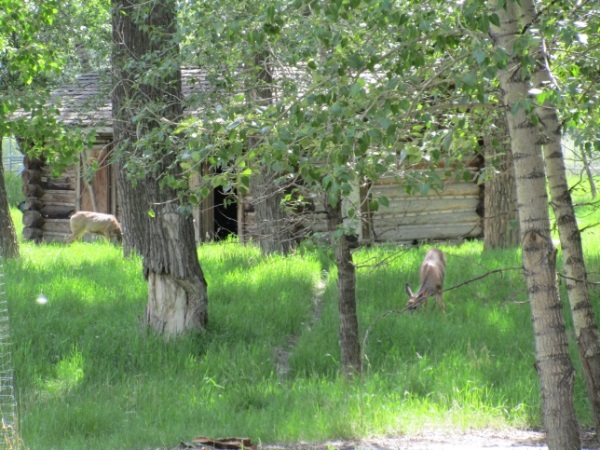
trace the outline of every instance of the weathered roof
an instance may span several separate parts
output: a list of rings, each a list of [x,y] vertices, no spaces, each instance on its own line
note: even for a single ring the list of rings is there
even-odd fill
[[[109,70],[89,73],[78,76],[74,82],[64,85],[52,91],[51,96],[53,102],[58,108],[60,113],[58,119],[63,123],[82,126],[107,127],[112,126],[111,79]],[[184,99],[194,91],[204,91],[208,89],[209,85],[206,71],[197,68],[189,69],[182,69],[182,85]]]
[[[60,121],[69,124],[104,126],[109,126],[112,122],[112,108],[110,94],[110,73],[106,71],[104,72],[95,72],[81,75],[72,83],[64,85],[56,89],[51,93],[51,97],[57,106],[60,112]]]

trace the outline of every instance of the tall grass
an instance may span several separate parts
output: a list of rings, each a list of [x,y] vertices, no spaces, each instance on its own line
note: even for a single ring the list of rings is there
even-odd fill
[[[418,268],[426,249],[385,246],[361,249],[353,255],[357,264],[357,300],[361,332],[372,326],[364,351],[366,373],[352,383],[338,376],[339,362],[336,272],[322,255],[309,252],[288,257],[262,257],[258,248],[230,242],[200,246],[199,257],[209,285],[209,323],[207,331],[166,343],[140,326],[147,298],[139,258],[124,259],[119,249],[105,242],[77,243],[72,246],[21,244],[22,259],[5,264],[21,435],[27,447],[34,449],[142,449],[174,446],[197,435],[221,436],[248,436],[256,443],[292,442],[406,433],[431,428],[538,428],[542,423],[529,305],[522,275],[518,270],[499,273],[445,292],[446,316],[434,307],[412,314],[380,316],[387,311],[401,309],[407,301],[404,283],[418,284]],[[442,245],[448,259],[446,289],[497,268],[521,266],[518,249],[483,253],[479,241],[456,246]],[[591,230],[583,234],[589,272],[599,273],[598,247]],[[576,385],[576,407],[583,426],[592,424],[579,372]],[[322,297],[315,299],[315,286],[321,281],[326,282]],[[587,219],[591,223],[600,216],[592,211]],[[282,372],[279,366],[286,361],[290,369]],[[20,222],[20,212],[12,210],[16,222]]]
[[[24,200],[24,196],[21,189],[22,185],[21,175],[17,173],[5,170],[4,173],[4,178],[5,186],[7,194],[8,201],[10,206],[16,207],[20,201]]]

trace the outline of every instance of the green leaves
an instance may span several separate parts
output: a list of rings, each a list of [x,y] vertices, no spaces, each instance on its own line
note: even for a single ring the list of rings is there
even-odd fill
[[[489,108],[497,107],[497,72],[512,65],[521,69],[524,77],[535,67],[532,52],[540,43],[530,34],[515,36],[515,51],[509,54],[503,48],[494,48],[489,40],[489,29],[501,26],[499,15],[490,12],[482,0],[466,0],[458,6],[443,7],[438,3],[424,2],[420,3],[366,0],[335,0],[327,2],[241,2],[193,2],[186,6],[199,12],[187,38],[200,67],[217,67],[215,78],[229,81],[220,93],[216,91],[199,106],[201,121],[208,132],[198,132],[188,153],[201,156],[200,162],[222,167],[232,167],[238,175],[235,182],[247,185],[260,166],[268,167],[280,180],[285,176],[302,181],[304,189],[328,198],[332,204],[352,191],[352,186],[384,176],[395,176],[408,185],[408,191],[425,193],[440,183],[429,169],[441,162],[451,165],[478,148],[478,140]],[[259,70],[256,55],[268,50],[273,86],[272,102],[260,103],[249,94],[265,81],[256,79]],[[564,68],[564,79],[574,95],[590,96],[594,89],[582,89],[575,80],[585,73],[597,73],[597,67],[588,59],[587,66],[573,59]],[[548,87],[515,105],[531,113],[536,104],[559,103],[564,92]],[[555,15],[541,15],[539,19],[540,35],[561,36]],[[568,45],[584,45],[577,33],[592,36],[589,22],[585,28],[570,27],[563,34]],[[581,105],[563,109],[573,123],[580,123],[581,116],[574,113]],[[407,175],[410,165],[423,168],[421,175],[413,177]],[[387,207],[387,199],[373,198],[372,208]],[[213,36],[207,48],[204,35]],[[253,170],[242,177],[238,173],[247,169]]]
[[[497,14],[496,13],[492,13],[492,14],[488,16],[488,19],[491,24],[497,27],[501,26],[500,25],[500,20]]]

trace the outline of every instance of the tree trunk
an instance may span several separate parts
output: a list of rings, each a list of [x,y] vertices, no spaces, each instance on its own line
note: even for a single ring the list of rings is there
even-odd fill
[[[172,42],[176,27],[175,1],[143,1],[113,0],[113,119],[116,148],[117,179],[121,204],[121,218],[126,246],[142,255],[144,275],[148,280],[149,298],[146,314],[146,324],[166,337],[204,328],[207,322],[207,287],[197,256],[192,217],[178,212],[177,192],[165,186],[160,187],[156,177],[173,176],[175,180],[184,176],[174,162],[176,147],[176,138],[163,122],[173,123],[181,119],[181,74],[177,64],[169,65],[170,71],[164,68],[165,59],[177,60],[178,46]],[[154,69],[154,76],[159,70],[160,65],[160,76],[148,77]],[[129,169],[139,163],[138,171]]]
[[[19,258],[19,248],[18,239],[10,213],[9,205],[4,178],[4,171],[2,153],[2,136],[0,136],[0,257],[9,258]]]
[[[289,231],[286,226],[286,216],[281,206],[282,195],[277,186],[275,185],[273,172],[263,165],[254,173],[251,183],[251,189],[255,211],[255,216],[257,231],[257,236],[262,252],[266,255],[275,253],[288,254],[293,248],[293,242]]]
[[[587,151],[585,148],[581,148],[581,153],[580,151],[581,158],[588,181],[592,198],[597,198],[597,189],[592,169],[591,164],[587,156]]]
[[[90,61],[88,50],[85,45],[81,37],[75,36],[75,52],[79,61],[81,68],[81,72],[86,73],[93,71]]]
[[[341,205],[341,197],[335,206],[331,206],[327,198],[326,200],[328,221],[328,228],[331,244],[335,250],[335,255],[338,272],[338,297],[340,320],[339,329],[342,370],[346,376],[351,377],[361,372],[362,364],[356,303],[355,274],[355,267],[352,260],[351,246],[347,236],[343,232],[343,219]]]
[[[286,215],[281,206],[282,198],[281,187],[275,184],[276,175],[267,165],[263,164],[253,175],[251,187],[254,205],[258,239],[263,254],[281,253],[287,255],[293,248],[292,234],[286,224]],[[258,71],[254,85],[249,91],[253,103],[260,105],[267,105],[271,103],[273,98],[273,80],[272,69],[267,51],[262,51],[254,57],[255,70]],[[257,145],[256,139],[249,139],[249,145]]]
[[[519,246],[519,238],[518,211],[516,197],[516,188],[513,163],[511,154],[505,114],[494,118],[494,126],[490,127],[490,134],[484,137],[484,148],[486,165],[493,174],[485,183],[484,198],[484,250],[515,247]]]
[[[566,287],[572,315],[575,335],[580,357],[582,362],[586,390],[594,418],[596,432],[600,433],[600,344],[598,327],[589,294],[584,256],[580,234],[568,184],[561,139],[561,125],[556,108],[551,105],[545,105],[536,109],[539,120],[540,141],[542,145],[551,197],[551,204],[555,214],[561,244]],[[536,55],[537,65],[532,74],[532,83],[535,88],[543,89],[553,82],[543,40]],[[528,24],[537,17],[534,3],[530,0],[522,0],[522,26]]]
[[[536,367],[540,381],[544,421],[549,449],[572,450],[580,449],[580,436],[573,403],[574,369],[569,354],[568,341],[561,302],[558,293],[555,262],[556,253],[551,240],[543,157],[540,146],[536,142],[537,132],[524,108],[516,108],[514,104],[528,96],[530,85],[521,70],[519,55],[513,55],[512,43],[520,33],[514,2],[507,2],[504,8],[492,0],[490,4],[500,19],[500,28],[491,25],[490,33],[495,47],[508,53],[509,59],[507,67],[499,72],[500,85],[506,110],[515,169],[522,241],[523,262],[530,300],[536,352]]]

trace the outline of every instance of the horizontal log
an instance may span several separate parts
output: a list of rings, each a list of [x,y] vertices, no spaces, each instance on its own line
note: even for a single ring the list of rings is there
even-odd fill
[[[316,233],[324,233],[328,232],[328,226],[326,222],[314,222],[316,223],[312,223],[310,227],[309,226],[311,232]]]
[[[75,177],[67,177],[63,176],[58,178],[46,177],[42,177],[41,184],[44,189],[51,190],[76,190],[76,181]]]
[[[62,243],[66,242],[67,239],[70,234],[70,233],[48,232],[44,232],[43,235],[43,241],[47,243]]]
[[[462,178],[464,172],[469,172],[471,179],[474,180],[479,172],[479,168],[466,168],[459,173],[454,169],[437,169],[432,172],[426,171],[422,172],[425,174],[433,174],[445,183],[474,183],[474,181],[465,180]],[[406,184],[405,175],[412,175],[413,170],[409,169],[407,170],[403,170],[396,174],[393,173],[385,174],[374,181],[374,184],[387,184],[404,185]]]
[[[480,202],[479,197],[454,197],[450,198],[433,198],[425,199],[421,198],[397,199],[399,198],[389,199],[389,206],[380,206],[378,212],[373,212],[373,214],[379,213],[401,215],[408,213],[416,213],[421,212],[425,213],[433,211],[443,211],[450,212],[460,210],[470,210],[475,211]]]
[[[46,204],[54,204],[52,205],[61,204],[70,204],[74,205],[76,196],[74,191],[52,190],[46,190],[42,197],[42,201]]]
[[[47,232],[54,233],[61,233],[69,235],[71,232],[69,222],[69,220],[61,219],[46,219],[42,227],[44,234],[49,233]]]
[[[407,212],[398,214],[384,210],[372,213],[371,216],[372,220],[381,221],[385,221],[401,225],[415,219],[433,224],[438,223],[446,223],[454,221],[458,221],[460,222],[473,220],[481,220],[481,218],[474,209],[468,209],[444,210],[436,210],[416,212]]]
[[[322,202],[318,202],[316,203],[315,204],[315,214],[319,214],[326,215],[326,210]]]
[[[75,210],[74,205],[46,205],[41,208],[40,212],[41,212],[43,217],[51,219],[68,219]]]
[[[433,214],[423,215],[417,215],[405,217],[388,217],[384,218],[378,217],[374,217],[372,223],[374,228],[393,228],[414,225],[421,225],[442,227],[463,224],[481,225],[481,217],[474,213],[470,214],[458,213],[460,214],[441,214],[437,215]]]
[[[52,169],[48,166],[41,167],[42,176],[50,178],[58,178],[65,177],[76,178],[77,174],[77,170],[76,165],[72,165],[63,169],[59,176],[54,176]]]
[[[440,198],[448,196],[478,196],[480,192],[480,186],[474,183],[451,183],[444,185],[443,190],[437,191],[433,189],[429,189],[427,194],[423,195],[417,191],[413,194],[408,194],[401,186],[393,184],[381,184],[373,185],[370,191],[374,197],[381,195],[388,197],[409,198]]]
[[[60,206],[68,208],[74,209],[74,202],[50,202],[46,204],[49,206]]]
[[[22,173],[22,179],[24,184],[41,184],[42,174],[40,170],[32,169],[25,169]]]
[[[37,228],[25,227],[24,229],[23,227],[22,235],[25,241],[33,241],[38,242],[42,239],[43,235],[43,231],[39,228]]]
[[[464,167],[481,167],[484,165],[484,161],[482,157],[478,154],[474,154],[471,156],[463,158],[461,162]],[[456,161],[451,161],[449,165],[444,160],[435,163],[435,167],[440,168],[446,168],[455,169],[457,165]],[[415,164],[410,165],[410,168],[417,169],[427,169],[431,167],[432,163],[428,161],[423,161],[423,162]]]
[[[44,195],[44,191],[42,188],[39,184],[23,184],[22,191],[22,192],[25,197],[34,197],[39,198],[43,196]]]
[[[44,224],[44,219],[39,211],[34,210],[24,211],[22,218],[22,222],[25,227],[39,228]]]
[[[378,242],[392,241],[397,242],[410,242],[414,240],[428,240],[426,239],[439,240],[456,239],[470,237],[478,237],[482,236],[482,227],[476,224],[468,224],[446,225],[441,226],[437,225],[416,225],[387,228],[374,227],[375,240]]]

